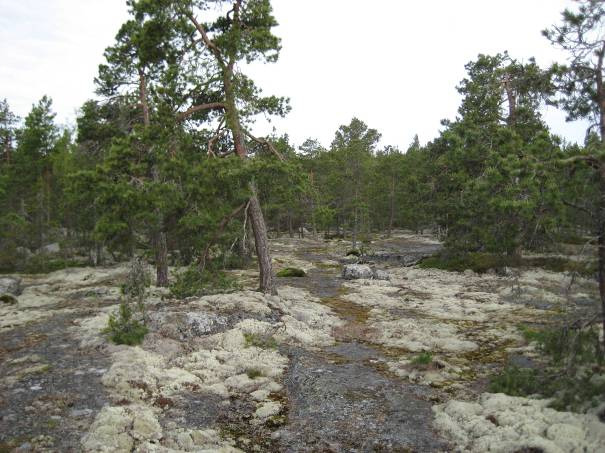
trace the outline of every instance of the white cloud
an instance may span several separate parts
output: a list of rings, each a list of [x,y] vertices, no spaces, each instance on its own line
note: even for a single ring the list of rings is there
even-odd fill
[[[464,65],[481,53],[494,53],[508,50],[513,57],[526,60],[533,55],[543,67],[563,57],[540,34],[540,30],[559,21],[560,12],[574,3],[569,0],[509,0],[505,1],[465,0],[426,0],[420,1],[378,0],[371,2],[359,0],[273,0],[275,14],[280,24],[276,32],[283,38],[283,50],[278,64],[249,68],[249,73],[268,93],[291,97],[293,110],[287,119],[274,121],[269,127],[259,122],[257,129],[265,132],[275,125],[279,133],[287,132],[298,145],[309,135],[329,144],[337,127],[356,116],[383,133],[383,143],[406,147],[417,132],[424,142],[433,139],[439,131],[441,118],[454,118],[460,100],[455,87],[464,75]],[[60,121],[73,120],[75,111],[94,91],[93,81],[105,47],[112,44],[116,32],[126,17],[125,0],[0,0],[0,98],[6,97],[14,111],[23,116],[44,93],[52,96]],[[549,112],[547,117],[554,130],[572,140],[582,140],[584,126],[564,124],[563,116]]]

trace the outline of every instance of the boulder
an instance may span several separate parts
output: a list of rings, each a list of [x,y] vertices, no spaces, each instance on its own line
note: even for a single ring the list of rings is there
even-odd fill
[[[59,253],[61,250],[60,244],[56,242],[54,243],[48,244],[41,247],[37,250],[38,255],[39,254],[50,254]]]
[[[375,268],[373,278],[377,280],[382,280],[389,281],[390,279],[390,277],[388,273],[382,270],[376,270]]]
[[[0,294],[4,294],[8,293],[14,295],[19,295],[21,291],[20,283],[21,285],[21,279],[16,277],[0,277]]]
[[[387,281],[391,279],[388,273],[382,270],[378,270],[366,264],[348,264],[343,267],[342,278],[349,280],[358,279],[364,279],[385,280]]]
[[[374,278],[374,273],[369,265],[359,264],[348,264],[343,267],[342,278],[349,280],[356,279],[370,279]]]

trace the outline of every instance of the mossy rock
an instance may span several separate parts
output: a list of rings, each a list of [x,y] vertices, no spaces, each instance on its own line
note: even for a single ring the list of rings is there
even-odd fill
[[[301,269],[297,268],[287,267],[277,272],[276,276],[279,277],[305,277],[306,275],[305,271]]]
[[[11,294],[7,293],[0,295],[0,302],[10,305],[15,305],[19,302],[18,301],[17,297]]]

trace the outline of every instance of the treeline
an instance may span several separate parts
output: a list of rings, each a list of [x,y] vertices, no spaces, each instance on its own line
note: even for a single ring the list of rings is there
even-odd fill
[[[422,147],[416,138],[407,149],[379,146],[380,132],[356,118],[338,128],[329,147],[310,138],[297,148],[285,136],[255,137],[249,129],[258,113],[284,115],[289,109],[286,99],[264,95],[234,64],[245,61],[276,61],[280,41],[270,32],[275,23],[268,0],[242,1],[225,2],[225,13],[210,23],[197,22],[195,14],[203,14],[204,2],[131,2],[131,19],[123,25],[96,78],[98,100],[87,101],[81,108],[74,130],[57,127],[50,99],[43,97],[21,122],[5,100],[0,106],[0,268],[3,272],[52,266],[52,260],[31,253],[57,250],[46,246],[58,241],[62,251],[60,266],[76,258],[94,264],[123,259],[143,251],[158,267],[158,282],[163,283],[166,264],[236,267],[250,258],[263,219],[271,234],[318,234],[351,238],[355,247],[373,232],[390,233],[393,229],[432,230],[444,238],[449,249],[457,253],[478,252],[515,255],[523,249],[542,250],[560,241],[577,241],[591,236],[603,242],[603,140],[605,136],[605,94],[602,87],[603,58],[584,52],[568,66],[539,67],[534,61],[520,62],[507,54],[481,55],[467,65],[467,76],[457,87],[463,98],[456,119],[442,122],[440,135]],[[566,109],[571,118],[597,118],[598,129],[580,146],[568,144],[551,133],[539,113],[546,102]],[[586,1],[577,12],[564,14],[564,26],[544,33],[555,44],[569,50],[604,12],[599,3]],[[257,194],[265,216],[252,209]]]

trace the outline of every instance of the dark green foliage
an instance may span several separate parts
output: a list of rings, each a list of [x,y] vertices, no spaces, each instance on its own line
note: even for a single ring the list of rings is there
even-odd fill
[[[431,353],[429,352],[422,352],[412,358],[411,363],[414,365],[428,365],[432,363],[433,357]]]
[[[457,272],[462,272],[468,269],[478,273],[484,273],[492,270],[499,274],[505,267],[516,268],[523,268],[536,267],[555,272],[562,272],[575,273],[581,276],[589,278],[596,274],[596,263],[592,261],[580,261],[558,257],[525,257],[514,255],[506,255],[476,252],[472,253],[457,252],[452,250],[447,250],[439,254],[423,259],[418,266],[425,269],[433,268]]]
[[[504,393],[513,396],[524,396],[540,394],[544,391],[543,383],[540,378],[538,370],[529,368],[521,368],[513,366],[505,369],[491,380],[489,386],[489,391],[493,393]]]
[[[289,267],[287,267],[277,272],[276,276],[279,277],[305,277],[306,273],[301,269]]]
[[[231,276],[220,270],[206,268],[202,274],[198,266],[192,265],[183,272],[178,274],[174,282],[170,285],[170,289],[173,296],[179,299],[196,296],[230,292],[236,291],[239,287],[236,281]]]
[[[545,329],[538,329],[520,326],[521,331],[528,342],[535,342],[538,348],[544,355],[545,362],[536,364],[536,368],[520,368],[516,366],[509,366],[490,380],[490,392],[500,392],[515,396],[539,395],[553,399],[551,406],[559,410],[583,410],[601,403],[605,390],[605,363],[599,346],[598,330],[594,328],[581,328],[561,327]]]
[[[110,340],[116,344],[123,344],[133,346],[141,343],[148,332],[148,328],[141,322],[134,318],[132,306],[127,302],[122,302],[119,307],[118,314],[110,314],[108,325],[103,331],[108,336]]]
[[[0,296],[0,302],[10,305],[14,305],[18,303],[18,301],[16,297],[10,294],[3,294],[1,295]]]
[[[599,357],[599,350],[595,349],[598,345],[598,332],[595,328],[583,329],[562,328],[554,329],[533,329],[526,326],[519,326],[527,342],[535,342],[540,350],[550,358],[555,365],[559,365],[566,361],[570,360],[575,364],[585,364],[595,362],[601,363],[604,359]]]
[[[147,289],[151,284],[151,277],[145,265],[141,259],[135,258],[131,264],[128,275],[125,282],[121,287],[122,294],[127,298],[141,304],[143,303]]]
[[[512,259],[505,256],[482,253],[473,253],[459,254],[448,251],[441,254],[423,259],[418,266],[425,269],[431,268],[435,268],[449,271],[462,272],[468,269],[478,273],[483,273],[493,269],[498,269],[512,264]]]
[[[121,287],[124,298],[120,304],[118,314],[112,313],[108,321],[108,326],[102,331],[116,344],[136,345],[141,343],[148,330],[145,324],[145,317],[146,317],[144,301],[150,282],[150,278],[143,262],[138,257],[131,261],[129,272],[124,283]]]
[[[28,258],[24,265],[19,267],[19,270],[28,274],[39,274],[52,272],[63,269],[82,266],[83,262],[72,259],[68,259],[57,257],[51,257],[43,254],[39,254]]]

